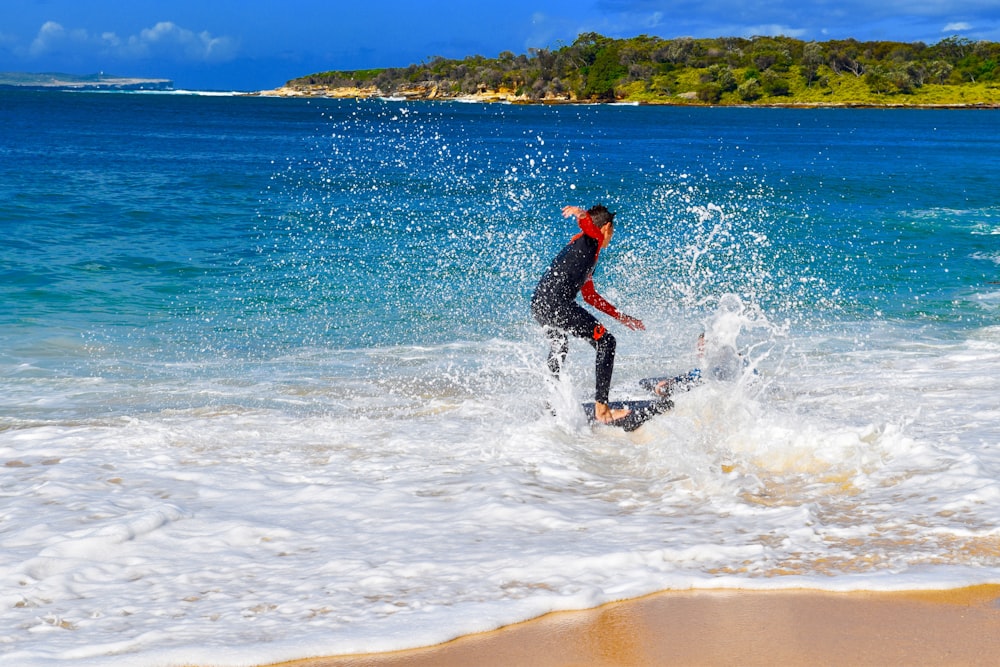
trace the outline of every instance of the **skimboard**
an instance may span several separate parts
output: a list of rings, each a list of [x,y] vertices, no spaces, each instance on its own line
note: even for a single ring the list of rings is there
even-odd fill
[[[629,414],[619,419],[609,423],[597,422],[595,415],[594,402],[582,403],[584,411],[590,425],[601,425],[621,428],[625,431],[634,431],[655,416],[668,411],[673,408],[673,402],[664,398],[654,400],[637,400],[615,401],[609,402],[609,407],[613,410],[625,408],[632,410]]]
[[[644,389],[658,396],[665,398],[673,394],[683,391],[688,391],[699,385],[703,382],[701,370],[696,368],[685,374],[674,376],[665,376],[645,378],[639,381],[639,385]]]

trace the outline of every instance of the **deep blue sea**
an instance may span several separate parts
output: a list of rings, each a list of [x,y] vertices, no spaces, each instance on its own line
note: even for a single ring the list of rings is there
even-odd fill
[[[0,91],[0,648],[19,665],[241,664],[426,645],[563,609],[576,609],[671,588],[908,589],[1000,582],[1000,115],[991,111],[518,106],[494,104],[283,99],[231,96]],[[611,398],[643,398],[637,381],[743,356],[740,374],[675,396],[675,409],[632,433],[587,425],[577,404],[593,395],[593,351],[575,341],[561,383],[545,376],[546,342],[529,315],[531,289],[553,256],[577,230],[561,207],[596,203],[617,211],[616,233],[594,276],[599,292],[648,327],[636,333],[609,322],[619,347]]]

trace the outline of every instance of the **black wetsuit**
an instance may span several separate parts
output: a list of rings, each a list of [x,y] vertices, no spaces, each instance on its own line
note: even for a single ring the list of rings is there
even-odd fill
[[[588,216],[579,221],[584,232],[575,236],[565,248],[558,254],[540,280],[533,294],[531,305],[532,315],[543,327],[550,344],[548,366],[553,375],[558,376],[568,351],[568,334],[587,340],[596,350],[596,383],[595,400],[607,404],[613,370],[616,346],[615,339],[596,318],[575,300],[581,290],[587,303],[617,319],[623,316],[595,291],[591,277],[599,256],[600,243],[596,234],[600,233]]]

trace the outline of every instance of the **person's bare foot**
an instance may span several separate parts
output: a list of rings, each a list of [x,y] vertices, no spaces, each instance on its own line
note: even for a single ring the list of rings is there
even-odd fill
[[[605,403],[595,402],[595,419],[602,423],[608,424],[628,416],[632,411],[627,408],[613,410]]]
[[[669,397],[673,391],[675,380],[669,379],[657,383],[653,390],[656,395],[663,397]]]

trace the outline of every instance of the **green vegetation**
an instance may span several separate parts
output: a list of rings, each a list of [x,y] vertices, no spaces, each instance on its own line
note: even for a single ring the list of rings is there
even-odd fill
[[[525,101],[616,101],[671,104],[732,105],[761,104],[874,105],[1000,105],[1000,43],[949,37],[936,44],[841,40],[810,42],[784,37],[723,38],[666,40],[645,35],[627,39],[612,39],[592,32],[580,35],[573,44],[555,49],[530,49],[525,56],[503,51],[496,59],[472,56],[459,60],[436,57],[407,67],[319,73],[289,81],[286,87],[314,95],[333,89],[366,89],[371,94],[440,98],[501,93]]]

